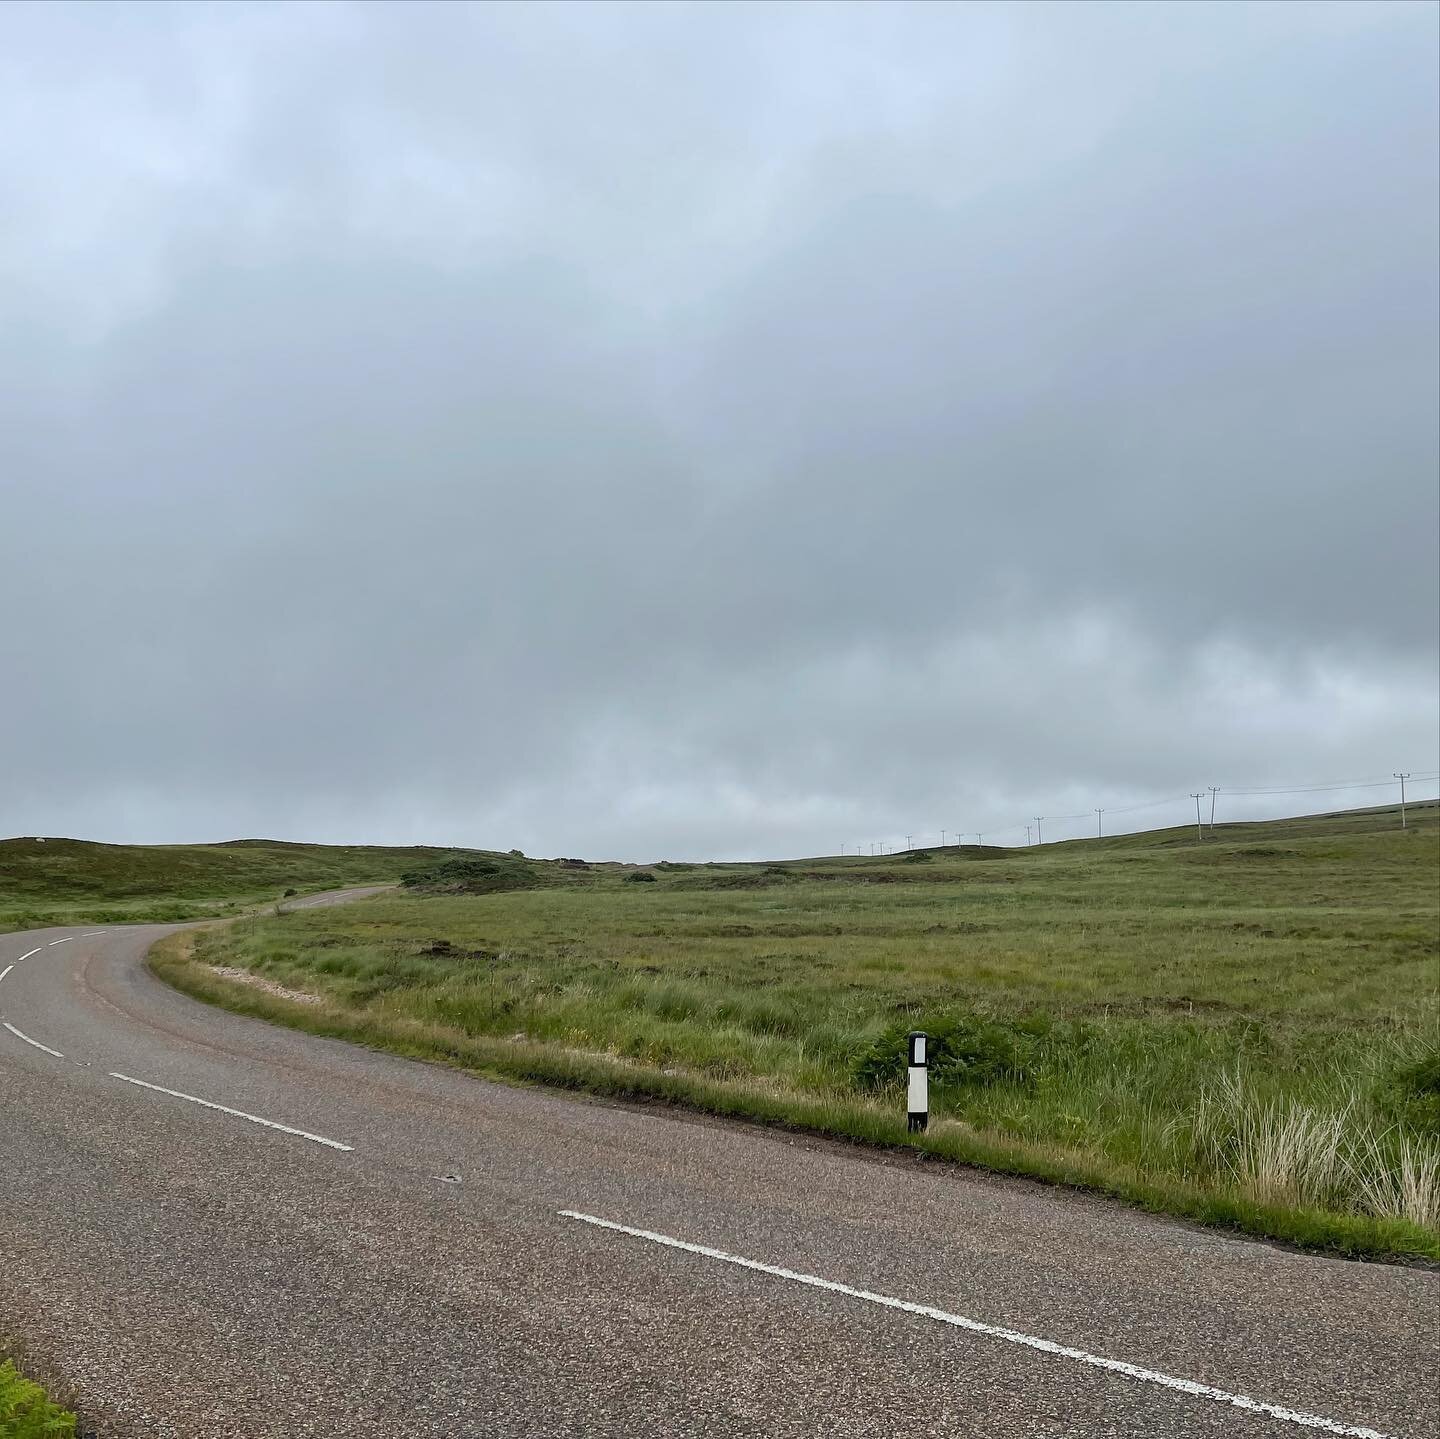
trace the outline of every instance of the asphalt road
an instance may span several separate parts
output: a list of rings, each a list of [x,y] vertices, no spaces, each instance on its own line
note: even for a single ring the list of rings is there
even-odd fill
[[[163,926],[0,935],[0,1261],[0,1326],[21,1332],[38,1364],[64,1375],[104,1439],[566,1436],[1272,1436],[1323,1433],[1433,1436],[1440,1431],[1440,1274],[1306,1257],[1192,1228],[1057,1190],[777,1134],[497,1085],[219,1012],[168,990],[142,964]]]

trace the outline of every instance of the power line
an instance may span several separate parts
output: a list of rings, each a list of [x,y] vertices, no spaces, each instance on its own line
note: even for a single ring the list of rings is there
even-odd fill
[[[1285,788],[1223,786],[1227,794],[1246,795],[1286,794],[1389,787],[1397,776],[1393,772],[1391,778],[1368,781],[1351,781],[1323,784],[1317,783]],[[1440,778],[1440,772],[1430,774],[1423,774],[1417,777],[1423,781]],[[1413,777],[1407,772],[1407,779]]]
[[[1207,792],[1210,797],[1210,826],[1215,828],[1217,795],[1223,789],[1226,794],[1237,798],[1278,796],[1350,790],[1385,788],[1399,781],[1401,785],[1401,828],[1406,827],[1408,797],[1405,782],[1429,783],[1440,779],[1440,771],[1420,773],[1396,771],[1386,780],[1363,780],[1270,787],[1209,785],[1205,789],[1149,799],[1124,806],[1092,806],[1090,810],[1075,814],[1035,816],[1032,824],[1017,822],[985,831],[993,835],[1024,831],[1026,844],[1043,844],[1043,820],[1060,822],[1087,820],[1093,814],[1097,819],[1097,833],[1103,838],[1103,814],[1126,815],[1181,802],[1187,797],[1196,800],[1197,835],[1202,841],[1204,824],[1200,803]],[[954,832],[956,849],[964,844],[964,832],[941,830],[941,847],[946,846],[948,834]],[[888,853],[885,842],[871,842],[870,855]],[[906,849],[912,849],[915,835],[906,836]],[[983,833],[976,832],[977,843],[983,844]],[[856,845],[856,854],[863,854],[863,846]]]
[[[1177,803],[1187,796],[1183,795],[1171,795],[1123,807],[1111,807],[1110,812],[1118,814],[1135,812],[1168,804]]]

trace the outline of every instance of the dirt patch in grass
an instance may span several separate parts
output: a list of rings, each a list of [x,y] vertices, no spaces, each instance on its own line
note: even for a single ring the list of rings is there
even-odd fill
[[[290,988],[243,969],[224,965],[210,965],[213,972],[231,981],[247,985],[279,998],[302,1004],[320,1004],[324,1002],[322,996]]]

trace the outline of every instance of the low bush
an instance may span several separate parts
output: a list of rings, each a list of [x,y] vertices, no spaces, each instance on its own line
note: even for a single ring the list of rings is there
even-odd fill
[[[1383,1107],[1393,1111],[1409,1125],[1419,1131],[1440,1137],[1440,1041],[1433,1041],[1429,1046],[1392,1064],[1382,1077],[1378,1097]]]
[[[928,1064],[931,1083],[937,1087],[985,1086],[1001,1082],[1027,1083],[1033,1076],[1035,1057],[1035,1037],[1011,1025],[964,1013],[929,1015],[914,1023],[894,1023],[856,1056],[851,1069],[851,1080],[858,1089],[872,1091],[899,1084],[907,1073],[907,1035],[918,1029],[928,1036]]]
[[[435,894],[482,894],[533,888],[540,884],[539,875],[530,864],[504,856],[461,855],[457,854],[403,874],[401,884],[412,891]]]

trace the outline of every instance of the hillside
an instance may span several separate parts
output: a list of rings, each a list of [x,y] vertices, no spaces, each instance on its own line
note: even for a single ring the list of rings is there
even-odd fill
[[[63,923],[168,921],[222,914],[279,897],[288,889],[304,892],[361,884],[392,882],[408,869],[454,855],[454,850],[418,847],[331,846],[260,840],[241,840],[215,844],[150,846],[113,845],[61,838],[20,837],[0,841],[0,931]]]

